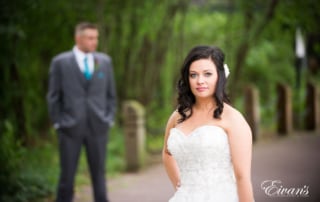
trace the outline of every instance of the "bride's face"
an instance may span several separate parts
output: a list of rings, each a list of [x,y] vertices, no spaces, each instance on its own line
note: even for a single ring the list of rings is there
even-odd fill
[[[213,93],[214,94],[218,77],[216,69],[216,66],[211,59],[200,59],[195,61],[190,65],[189,72],[189,82],[191,90],[195,97],[202,98],[212,97]]]

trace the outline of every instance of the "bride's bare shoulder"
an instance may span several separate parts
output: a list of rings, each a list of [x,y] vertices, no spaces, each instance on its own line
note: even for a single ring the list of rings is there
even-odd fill
[[[228,104],[225,104],[224,111],[224,116],[223,118],[227,126],[232,128],[236,128],[240,129],[241,128],[248,128],[248,124],[245,118],[241,112],[237,109]]]
[[[231,121],[239,120],[244,119],[244,117],[242,113],[240,111],[234,107],[228,104],[225,104],[224,107],[224,114],[225,118]]]
[[[167,127],[171,128],[176,126],[178,122],[181,117],[181,116],[176,109],[171,115],[168,120],[167,125]]]

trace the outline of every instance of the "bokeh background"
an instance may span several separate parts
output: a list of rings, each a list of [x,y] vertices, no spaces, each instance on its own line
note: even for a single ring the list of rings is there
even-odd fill
[[[0,37],[1,41],[0,68],[0,193],[1,201],[39,201],[43,198],[53,197],[59,170],[56,140],[56,136],[49,119],[45,97],[48,85],[48,72],[51,59],[58,53],[71,49],[74,45],[73,34],[75,24],[81,21],[93,21],[99,26],[100,34],[99,50],[109,54],[113,60],[118,93],[118,113],[116,123],[111,132],[108,152],[108,176],[116,176],[125,171],[123,119],[121,112],[122,103],[126,100],[136,100],[146,108],[146,150],[151,154],[160,152],[163,142],[163,134],[167,119],[175,108],[176,89],[175,87],[182,61],[187,53],[194,45],[217,45],[226,53],[226,61],[231,71],[227,88],[233,103],[240,111],[244,112],[244,99],[243,92],[246,86],[253,85],[260,91],[260,117],[259,130],[262,137],[276,132],[276,86],[280,81],[293,89],[294,130],[303,130],[305,126],[303,122],[306,113],[304,99],[306,95],[305,88],[307,81],[320,85],[320,2],[315,0],[143,0],[2,0],[0,4]],[[90,184],[85,160],[82,154],[76,181],[77,185]],[[297,35],[299,35],[305,48],[305,55],[296,55]]]

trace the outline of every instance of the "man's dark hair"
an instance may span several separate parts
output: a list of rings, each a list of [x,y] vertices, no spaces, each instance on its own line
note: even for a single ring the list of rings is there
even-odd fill
[[[97,25],[94,24],[89,22],[82,22],[78,24],[77,24],[75,28],[75,34],[79,34],[86,29],[98,29]]]

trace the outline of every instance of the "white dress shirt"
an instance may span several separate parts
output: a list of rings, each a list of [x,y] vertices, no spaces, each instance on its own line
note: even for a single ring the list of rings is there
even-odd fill
[[[84,58],[87,57],[88,59],[88,64],[90,73],[92,74],[94,70],[94,58],[92,53],[85,53],[82,51],[76,46],[74,46],[73,51],[75,55],[76,59],[77,62],[80,68],[81,72],[84,72],[85,69],[84,64]]]

